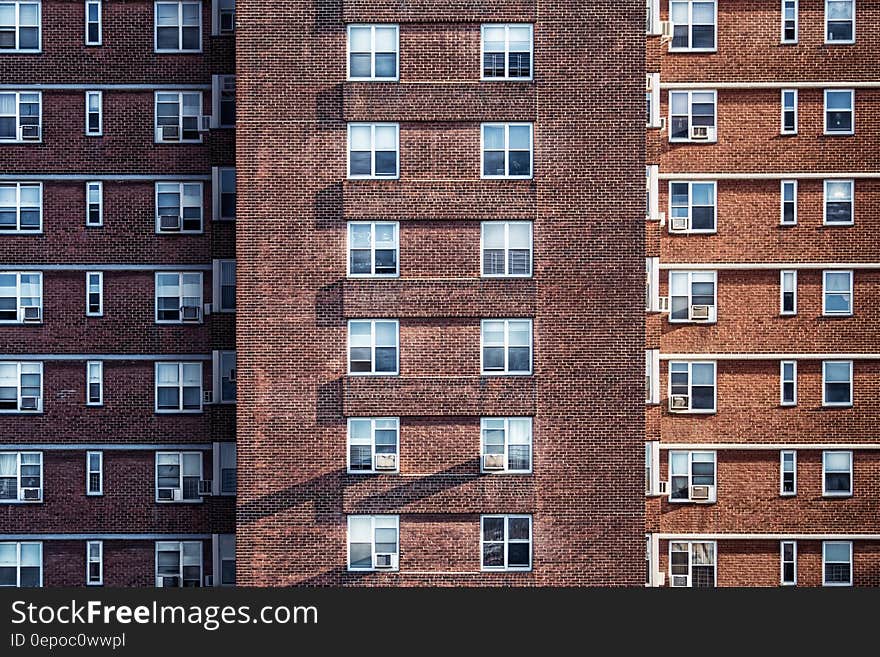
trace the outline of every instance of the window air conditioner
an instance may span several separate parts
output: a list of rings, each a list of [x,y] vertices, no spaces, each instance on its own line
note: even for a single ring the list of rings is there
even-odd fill
[[[656,494],[659,495],[668,495],[668,481],[659,481],[658,484]]]
[[[157,495],[158,500],[163,501],[178,501],[182,500],[182,490],[179,488],[159,488]]]
[[[160,215],[160,230],[165,231],[177,231],[181,230],[180,215]]]
[[[670,309],[669,298],[668,296],[659,296],[658,299],[658,304],[657,311],[663,313],[668,313]]]
[[[209,115],[204,115],[199,117],[199,132],[207,132],[211,130],[212,117]]]
[[[181,315],[182,321],[187,322],[198,322],[201,317],[201,310],[200,306],[181,306]]]
[[[712,487],[707,485],[690,486],[689,499],[693,501],[709,501]]]
[[[162,577],[157,577],[157,587],[164,588],[176,588],[180,586],[180,578],[176,576],[166,576]]]
[[[38,397],[31,396],[21,397],[20,409],[26,411],[34,411],[38,410]]]
[[[710,141],[715,141],[715,128],[711,126],[691,126],[690,133],[691,140]]]
[[[213,402],[213,395],[212,391],[208,390],[207,390],[203,392],[203,403],[208,404],[212,404]]]
[[[22,308],[23,314],[23,322],[41,322],[41,308],[38,306],[27,306]]]
[[[213,587],[214,585],[213,580],[213,576],[211,575],[205,575],[204,578],[204,586],[207,587]]]
[[[395,470],[397,466],[397,454],[375,454],[375,470]]]
[[[393,568],[394,564],[393,553],[377,553],[375,557],[376,569],[389,569]]]
[[[20,128],[21,140],[26,141],[39,141],[41,138],[41,125],[22,125]]]
[[[23,488],[20,492],[19,499],[22,501],[41,501],[41,489],[37,488]]]
[[[483,470],[504,470],[504,454],[483,454]]]
[[[159,127],[160,141],[180,141],[180,127],[177,125],[165,125]]]
[[[688,217],[675,216],[671,218],[670,225],[670,232],[680,232],[687,231],[688,227]]]
[[[688,410],[689,404],[689,397],[686,395],[672,395],[670,399],[670,411],[684,411]]]
[[[671,578],[671,587],[688,587],[688,577],[683,575],[673,575]]]
[[[670,21],[660,21],[660,31],[662,39],[672,39],[674,35],[674,23]]]
[[[208,496],[212,495],[213,489],[213,480],[200,480],[199,483],[199,492],[198,490],[200,496]]]
[[[706,321],[710,319],[710,305],[692,305],[690,308],[691,316],[691,320]]]
[[[647,74],[646,77],[646,93],[652,93],[653,89],[653,77],[651,74]]]

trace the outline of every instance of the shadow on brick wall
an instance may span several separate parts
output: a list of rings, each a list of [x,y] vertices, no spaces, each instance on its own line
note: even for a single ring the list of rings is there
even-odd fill
[[[341,182],[332,184],[318,191],[316,195],[314,206],[314,226],[316,230],[331,230],[338,229],[343,223],[343,186]]]

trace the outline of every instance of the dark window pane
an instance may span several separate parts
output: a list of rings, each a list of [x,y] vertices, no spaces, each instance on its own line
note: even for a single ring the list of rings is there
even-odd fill
[[[504,164],[504,153],[500,151],[484,151],[484,164],[483,173],[488,176],[505,175]]]
[[[396,77],[397,71],[397,55],[394,53],[376,53],[376,77],[391,78]]]
[[[508,546],[508,567],[529,567],[530,546],[528,543],[510,543]]]
[[[504,367],[504,347],[485,347],[483,350],[483,370],[502,370]]]
[[[392,347],[390,348],[376,347],[376,372],[392,372],[396,371],[396,359],[397,349]]]
[[[519,53],[510,52],[509,55],[509,77],[530,77],[530,70],[531,54],[527,52]]]
[[[826,205],[826,222],[830,223],[839,222],[849,223],[852,219],[851,206],[851,202],[828,202]]]
[[[709,49],[714,48],[715,42],[715,29],[714,25],[698,25],[693,27],[693,48],[702,48]]]
[[[221,196],[221,215],[224,217],[236,217],[236,194],[228,193],[223,193]]]
[[[88,26],[88,38],[89,42],[94,42],[98,41],[98,33],[99,35],[98,25],[95,23],[90,23]]]
[[[357,568],[372,568],[372,545],[368,543],[353,543],[350,548],[350,552],[351,566]]]
[[[848,41],[852,40],[852,22],[836,22],[828,24],[828,41]]]
[[[689,25],[675,25],[672,42],[672,48],[684,48],[688,46]]]
[[[17,575],[15,567],[4,567],[0,567],[0,586],[9,586],[13,587],[16,586]]]
[[[793,223],[795,219],[795,204],[786,202],[783,206],[783,223]]]
[[[848,492],[851,490],[850,485],[850,475],[847,473],[827,473],[825,476],[825,487],[828,492]]]
[[[383,249],[375,251],[376,261],[376,274],[395,274],[397,271],[397,254],[396,250],[390,249]]]
[[[483,273],[486,275],[500,275],[505,273],[504,250],[486,249],[483,253]]]
[[[825,389],[826,401],[830,403],[848,403],[851,401],[850,390],[850,385],[847,383],[825,383]]]
[[[852,113],[848,111],[830,111],[826,113],[827,115],[827,130],[830,132],[848,132],[852,130]]]
[[[370,77],[371,58],[370,54],[353,53],[350,57],[350,77]]]
[[[185,27],[183,30],[183,50],[199,50],[199,27]]]
[[[371,164],[371,153],[368,151],[352,151],[350,154],[350,170],[352,175],[369,175],[372,173]]]
[[[488,78],[491,77],[504,77],[504,53],[485,53],[483,60],[483,76]]]
[[[530,368],[530,348],[526,347],[511,347],[509,350],[509,364],[508,362],[509,371],[519,371],[517,372],[528,371]]]
[[[179,43],[178,41],[179,37],[178,29],[175,27],[157,27],[157,48],[161,50],[174,50],[178,49]]]
[[[376,151],[376,175],[397,175],[397,153],[394,151]]]
[[[500,543],[494,543],[483,546],[483,565],[486,567],[503,567],[504,565],[503,553],[504,545]]]
[[[200,408],[201,396],[201,392],[199,388],[195,387],[185,387],[183,391],[183,401],[184,409],[192,410]]]
[[[714,408],[714,388],[706,386],[693,386],[692,393],[691,407],[694,409],[706,410]]]
[[[829,583],[850,583],[850,566],[848,563],[844,564],[840,563],[831,563],[825,565],[825,580]]]
[[[159,408],[178,408],[179,404],[179,392],[177,388],[162,387],[158,389],[158,404]]]
[[[350,266],[352,274],[367,274],[371,273],[371,269],[370,250],[353,250],[351,253],[351,257]]]
[[[513,151],[509,153],[509,159],[510,175],[526,176],[531,174],[531,154],[527,151]]]
[[[689,137],[689,127],[688,118],[685,116],[672,116],[671,137],[675,139],[685,139]]]
[[[694,207],[692,210],[692,217],[691,221],[693,230],[713,230],[715,227],[715,211],[714,207]]]

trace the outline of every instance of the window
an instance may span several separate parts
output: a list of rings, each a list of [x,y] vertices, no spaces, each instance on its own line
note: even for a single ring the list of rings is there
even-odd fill
[[[781,210],[780,223],[784,226],[797,225],[797,180],[781,180]]]
[[[212,35],[223,35],[233,33],[235,28],[235,0],[212,0]]]
[[[853,555],[852,542],[842,541],[823,541],[823,586],[852,586],[852,573]]]
[[[103,183],[99,181],[86,182],[86,226],[91,227],[98,227],[103,225]]]
[[[850,225],[854,223],[854,182],[850,180],[825,180],[824,185],[824,225]]]
[[[533,25],[524,24],[494,25],[482,25],[482,59],[483,65],[482,80],[530,80],[532,76],[533,44]]]
[[[26,272],[0,272],[0,323],[38,323],[42,321],[42,274]]]
[[[780,366],[780,403],[784,406],[793,406],[797,404],[797,361],[781,361]]]
[[[398,25],[348,25],[348,79],[361,81],[374,80],[394,81],[398,79]]]
[[[825,121],[824,126],[825,134],[835,134],[850,135],[854,134],[854,90],[825,90],[824,95],[825,108],[824,113]]]
[[[797,271],[791,270],[783,270],[780,274],[780,313],[783,315],[793,315],[797,314]]]
[[[382,569],[397,570],[399,559],[399,516],[393,515],[381,516],[356,515],[348,517],[348,571]]]
[[[487,515],[481,517],[481,568],[485,571],[531,571],[532,517],[527,515]]]
[[[712,451],[669,451],[670,491],[669,501],[674,502],[688,502],[693,501],[716,502],[716,453]]]
[[[103,316],[103,276],[102,272],[86,272],[86,316]]]
[[[189,52],[201,52],[201,2],[156,1],[155,6],[155,52],[160,53]]]
[[[219,396],[217,400],[220,403],[236,403],[236,386],[237,372],[236,367],[237,355],[236,351],[214,351],[214,369],[215,375],[214,390],[219,392]]]
[[[823,406],[852,406],[852,388],[853,366],[852,361],[823,361]]]
[[[532,123],[525,123],[485,124],[481,125],[482,159],[482,178],[516,178],[527,179],[532,177]]]
[[[670,541],[669,551],[670,575],[670,586],[675,587],[706,588],[713,588],[717,585],[716,560],[717,544],[713,541]]]
[[[214,484],[215,488],[219,488],[219,494],[224,495],[236,495],[237,489],[237,451],[235,442],[220,442],[214,444]]]
[[[678,323],[694,321],[707,321],[714,322],[717,318],[717,303],[716,299],[717,283],[717,272],[695,271],[670,271],[669,276],[670,310],[669,319],[670,323]]]
[[[213,122],[213,127],[224,128],[234,128],[236,120],[236,75],[212,75],[212,82]]]
[[[782,89],[781,94],[782,111],[781,120],[781,134],[793,135],[798,133],[798,93],[797,89]]]
[[[348,418],[348,473],[399,472],[398,444],[399,422],[398,418]]]
[[[161,272],[155,274],[156,298],[155,322],[163,323],[202,322],[202,299],[203,281],[201,272],[183,273],[167,273]]]
[[[645,586],[653,586],[654,579],[653,574],[654,571],[653,562],[652,538],[650,534],[645,534],[646,542],[645,561],[646,571]]]
[[[230,220],[235,220],[236,216],[236,169],[232,167],[214,167],[212,170],[213,210],[212,214],[215,221]]]
[[[43,498],[43,458],[41,452],[0,452],[0,503],[21,502],[41,502]]]
[[[796,451],[780,451],[780,495],[785,496],[791,496],[796,495],[797,489],[797,455]]]
[[[481,472],[492,472],[530,473],[532,469],[532,418],[481,418],[481,437],[482,447]]]
[[[399,326],[397,320],[350,320],[348,325],[349,333],[349,374],[398,374],[398,342]]]
[[[41,92],[0,92],[0,142],[21,142],[26,141],[37,142],[41,141]]]
[[[660,0],[647,0],[646,29],[647,34],[652,35],[659,34],[660,22]]]
[[[823,271],[823,315],[840,315],[847,316],[853,314],[853,271]]]
[[[99,46],[102,42],[102,5],[101,0],[85,0],[85,45],[90,46]]]
[[[203,585],[202,574],[202,541],[187,541],[179,542],[157,541],[156,546],[156,575],[157,587],[199,587]]]
[[[42,587],[42,542],[0,542],[0,587]]]
[[[86,115],[85,132],[86,136],[102,136],[102,91],[85,91],[85,108]]]
[[[673,38],[670,47],[670,51],[714,51],[716,47],[716,0],[671,0],[670,5],[670,18],[674,26]]]
[[[103,405],[103,365],[102,361],[88,361],[86,364],[86,404],[90,406],[99,406]]]
[[[645,442],[645,491],[646,495],[652,494],[653,489],[652,483],[653,465],[653,442]]]
[[[825,0],[825,43],[831,44],[835,43],[850,44],[855,43],[855,0]]]
[[[659,257],[646,258],[645,308],[647,312],[655,312],[659,311],[660,304],[659,297],[659,276],[660,272]]]
[[[780,546],[781,578],[781,584],[784,586],[793,586],[797,585],[797,545],[796,541],[781,541]]]
[[[6,0],[0,4],[0,53],[17,52],[39,52],[41,45],[41,2],[30,2],[10,0]]]
[[[98,496],[103,495],[103,454],[99,451],[90,451],[86,453],[86,492],[87,496]]]
[[[0,188],[0,233],[17,233],[21,232],[38,233],[42,231],[42,183],[1,183]]]
[[[349,123],[348,128],[348,175],[349,179],[366,178],[398,178],[398,155],[399,125],[395,123],[389,124],[371,124]]]
[[[823,451],[823,496],[827,497],[840,496],[851,496],[853,492],[852,484],[853,470],[853,456],[851,451]]]
[[[103,554],[103,541],[86,541],[86,559],[87,565],[86,580],[86,584],[90,586],[97,586],[103,584],[103,574],[102,570]]]
[[[399,275],[398,263],[399,249],[399,225],[395,222],[380,223],[376,222],[348,222],[348,275],[352,277],[393,277]]]
[[[646,76],[646,126],[649,128],[661,128],[660,111],[660,73],[648,73]]]
[[[659,404],[659,349],[652,349],[645,352],[646,358],[646,381],[645,400],[647,404]]]
[[[532,222],[494,222],[483,222],[481,226],[481,269],[483,277],[529,277],[532,273]]]
[[[214,586],[235,586],[236,580],[235,534],[221,534],[216,536],[217,561],[214,570]]]
[[[646,165],[646,182],[647,186],[646,195],[646,220],[659,220],[659,165]]]
[[[202,452],[156,452],[156,502],[201,502],[200,489],[200,483],[202,479]]]
[[[714,413],[716,409],[716,362],[708,362],[670,361],[669,365],[670,375],[670,410],[681,412],[708,413]]]
[[[518,320],[481,320],[481,374],[532,374],[532,319]]]
[[[798,41],[798,24],[799,18],[798,13],[799,9],[798,4],[798,0],[782,0],[782,25],[781,42],[785,44],[796,44]]]
[[[213,308],[214,312],[235,312],[236,308],[236,260],[215,260],[213,264],[214,298]]]
[[[716,91],[670,91],[670,120],[671,128],[669,138],[669,142],[681,142],[700,141],[713,142],[717,141],[716,124]]]
[[[156,413],[193,413],[202,411],[202,364],[198,362],[161,362],[155,364],[156,388]]]
[[[670,192],[670,213],[671,219],[669,225],[669,232],[711,233],[716,231],[716,182],[680,182],[672,181],[669,186]]]
[[[156,233],[201,233],[203,229],[203,192],[202,183],[198,182],[186,183],[182,182],[164,183],[156,183]]]
[[[202,141],[200,130],[202,126],[202,92],[156,92],[155,97],[155,128],[156,132],[155,139],[156,143],[175,143],[182,142],[197,143]]]
[[[35,412],[42,412],[42,384],[43,364],[38,362],[25,362],[3,361],[0,365],[0,413]]]

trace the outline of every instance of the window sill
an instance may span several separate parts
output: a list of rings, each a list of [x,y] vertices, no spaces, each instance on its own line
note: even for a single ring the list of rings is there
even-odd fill
[[[833,493],[825,492],[822,496],[823,498],[832,499],[844,499],[853,497],[853,493]]]
[[[0,144],[9,144],[13,145],[30,144],[42,144],[44,140],[40,139],[41,140],[0,140]]]
[[[532,77],[481,77],[480,80],[482,82],[502,82],[525,83],[529,83],[534,81],[533,75]]]
[[[356,470],[358,471],[347,470],[345,474],[355,476],[362,475],[399,475],[400,473],[399,469],[397,470]]]
[[[41,496],[41,500],[0,500],[0,506],[5,505],[21,504],[26,505],[40,504],[44,502]]]
[[[349,371],[346,376],[359,377],[367,377],[371,376],[376,377],[380,377],[399,376],[399,372],[353,372]]]
[[[43,415],[43,410],[41,409],[36,411],[32,410],[24,411],[26,410],[0,410],[0,414],[7,415],[21,415],[25,416],[34,415]]]
[[[854,226],[854,221],[849,222],[823,222],[823,227],[835,228],[836,227],[849,227]]]
[[[667,51],[668,53],[673,54],[706,54],[717,53],[717,48],[674,48],[670,46]]]
[[[821,408],[829,408],[833,409],[837,408],[839,409],[850,408],[854,407],[852,403],[823,403]]]
[[[855,132],[853,131],[846,132],[840,131],[839,132],[835,131],[833,132],[825,131],[822,136],[835,137],[841,137],[854,136]]]
[[[202,54],[204,49],[200,48],[198,49],[188,49],[184,50],[180,49],[175,49],[171,50],[165,49],[154,49],[154,54],[168,54],[181,55]]]
[[[193,410],[161,410],[157,409],[154,414],[161,415],[188,415],[203,414],[205,409]]]
[[[481,469],[480,472],[481,475],[490,476],[529,476],[533,475],[533,471],[497,470],[485,470]]]
[[[198,500],[155,500],[155,504],[168,505],[193,504],[203,504],[204,500],[200,499]]]
[[[384,180],[395,181],[400,179],[399,175],[380,176],[362,175],[353,175],[349,174],[347,177],[348,180]]]
[[[707,139],[705,140],[683,139],[674,139],[670,138],[669,141],[670,144],[694,144],[698,145],[717,144],[718,141],[717,138],[712,140]]]
[[[399,77],[390,77],[386,78],[382,77],[376,77],[372,78],[368,77],[348,77],[346,81],[349,82],[380,83],[395,83],[399,82]]]
[[[508,376],[523,377],[532,376],[534,372],[511,372],[485,371],[481,371],[479,376],[485,377]]]
[[[533,180],[533,175],[516,176],[492,175],[481,175],[481,180]]]

